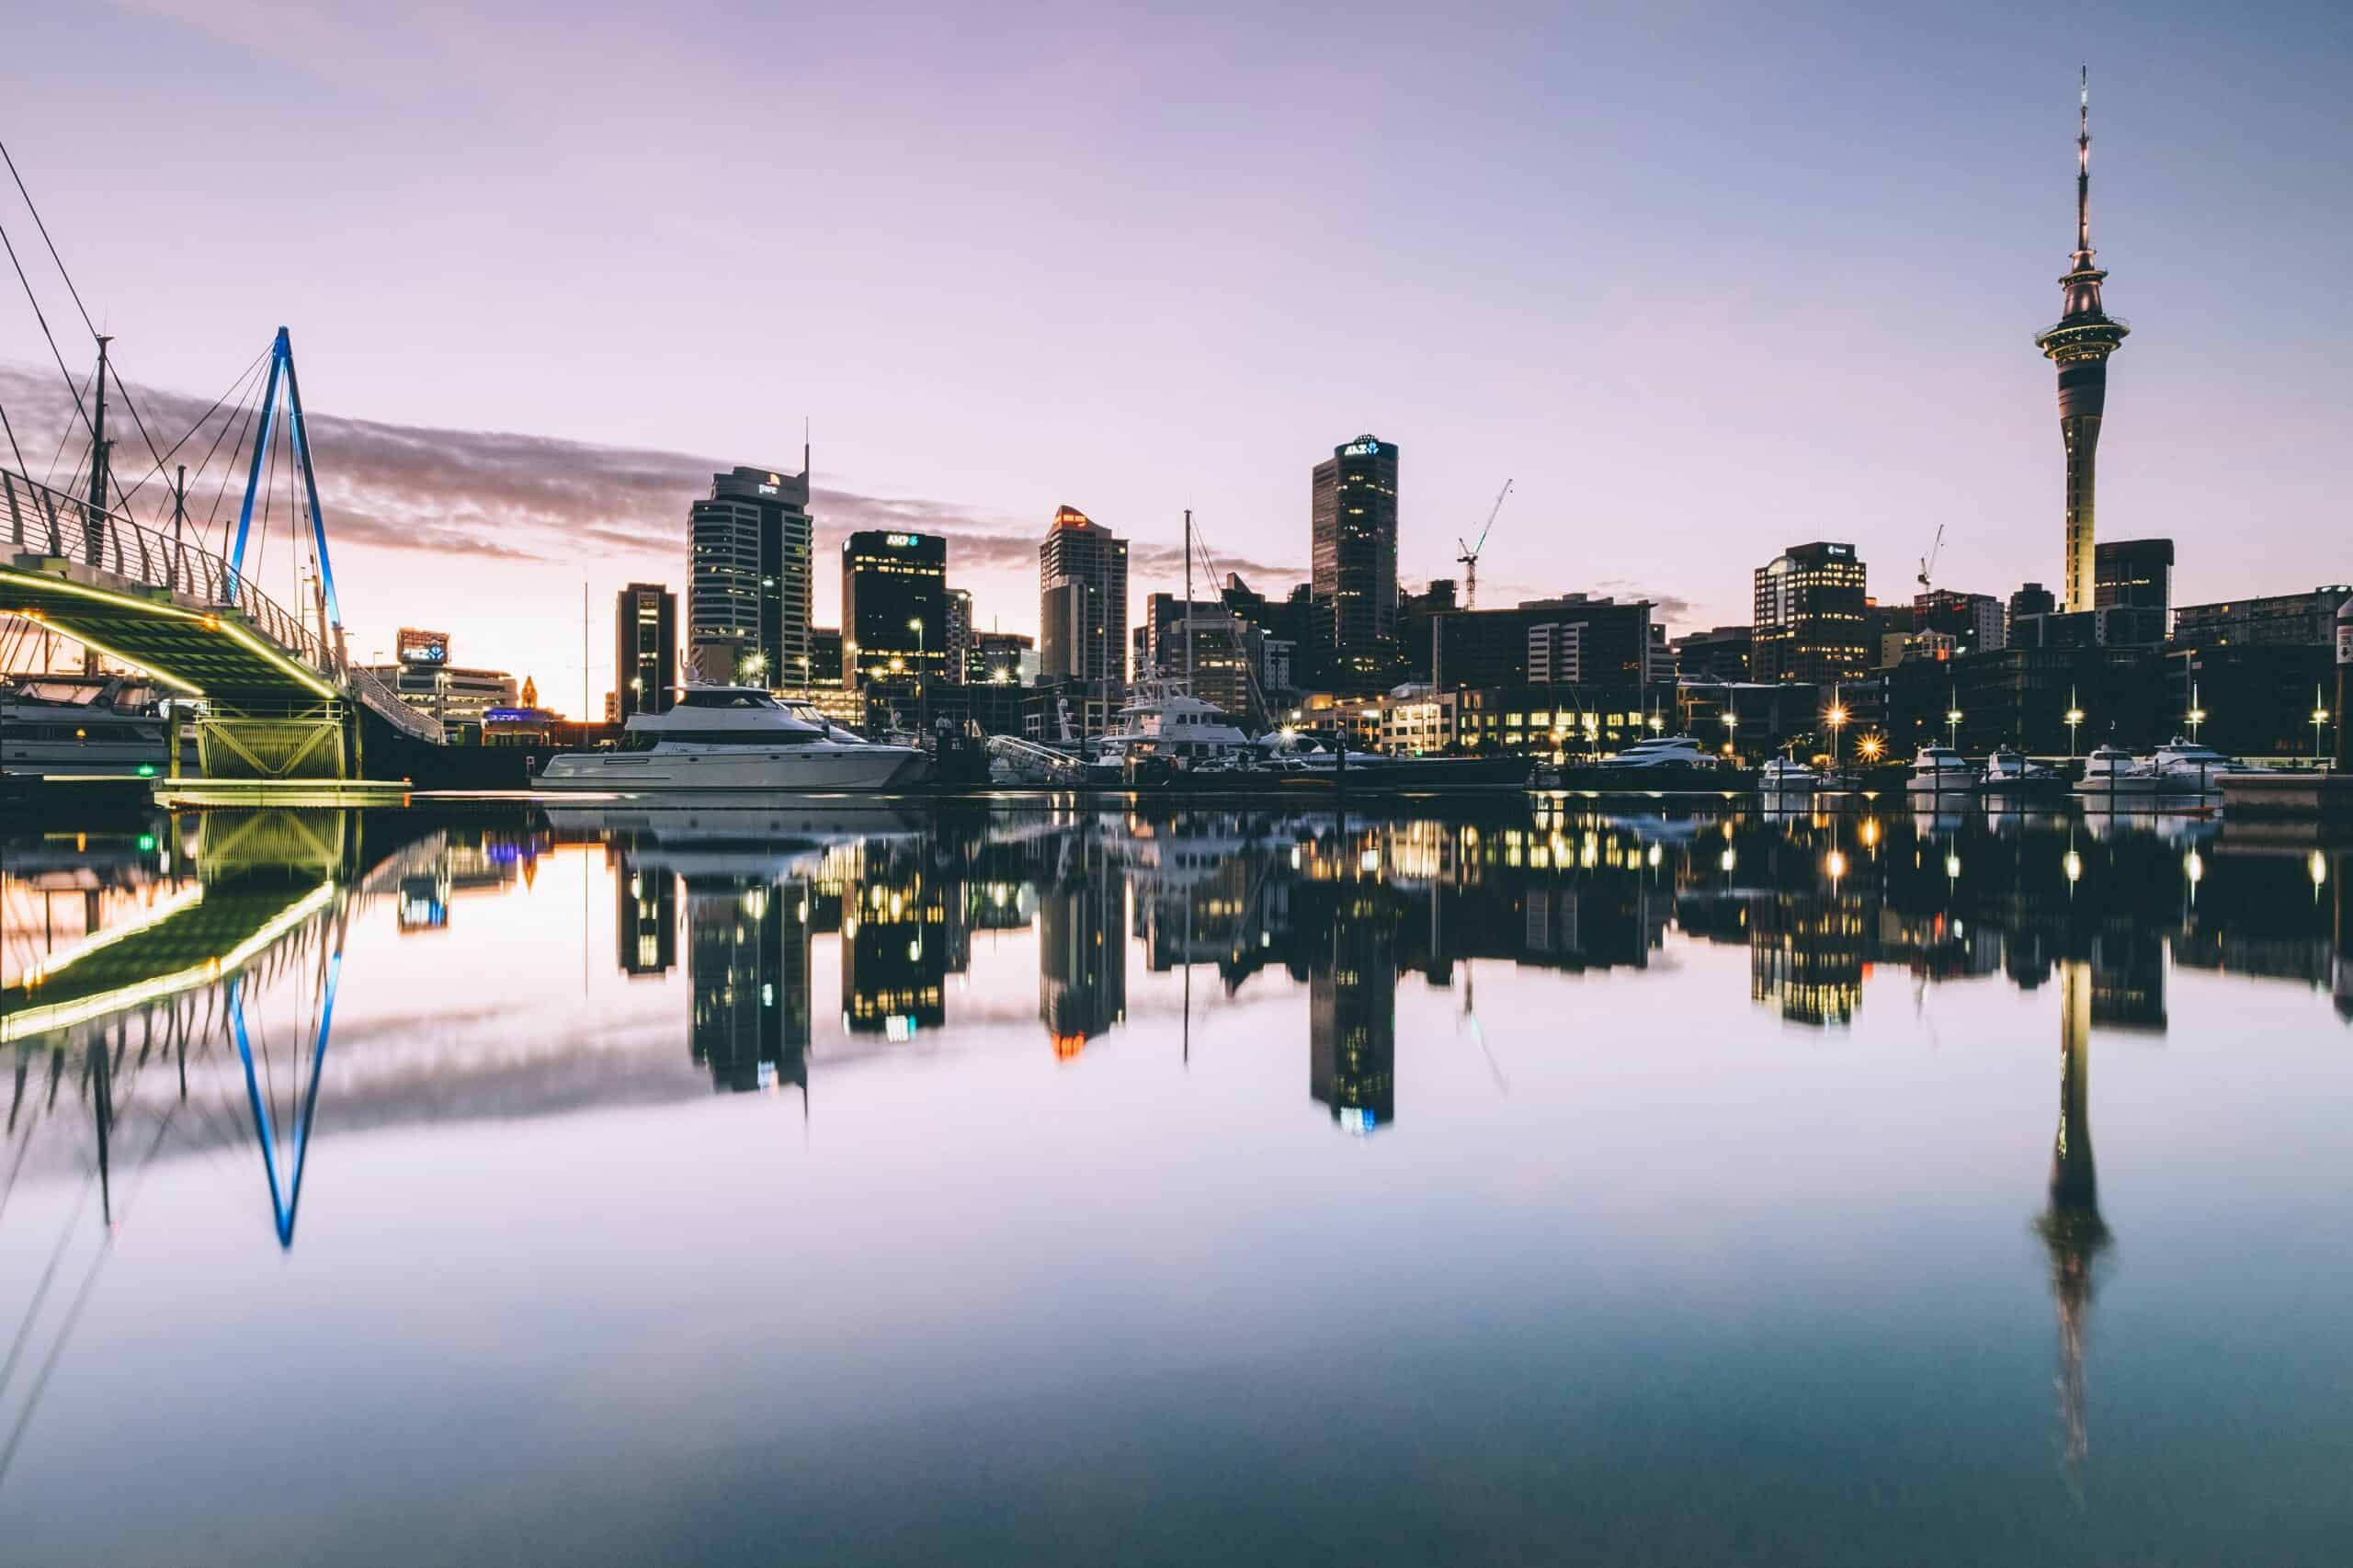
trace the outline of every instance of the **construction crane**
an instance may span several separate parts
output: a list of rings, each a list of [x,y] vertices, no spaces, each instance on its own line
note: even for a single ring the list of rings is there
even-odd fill
[[[1458,536],[1459,555],[1457,560],[1465,566],[1465,609],[1475,609],[1478,562],[1487,539],[1501,506],[1510,492],[1513,481],[1507,478],[1495,500],[1476,543],[1466,543]]]
[[[1945,525],[1938,524],[1929,552],[1920,560],[1920,567],[1916,581],[1924,591],[1931,587],[1931,578],[1941,551],[1941,546],[1945,532]]]

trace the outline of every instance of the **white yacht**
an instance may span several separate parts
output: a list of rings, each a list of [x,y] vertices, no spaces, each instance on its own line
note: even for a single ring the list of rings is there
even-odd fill
[[[1120,709],[1115,727],[1104,735],[1090,764],[1090,772],[1101,778],[1121,779],[1131,759],[1156,758],[1186,771],[1214,764],[1227,766],[1254,756],[1249,737],[1210,703],[1193,696],[1182,681],[1140,681],[1131,700]]]
[[[779,699],[779,705],[788,714],[822,728],[829,738],[840,744],[861,745],[870,744],[866,737],[842,725],[824,713],[813,701],[803,699],[784,698]]]
[[[2170,744],[2158,747],[2148,766],[2166,783],[2169,790],[2219,795],[2222,777],[2234,774],[2263,773],[2270,770],[2246,764],[2205,745],[2177,736]]]
[[[1986,796],[2007,799],[2048,793],[2060,788],[2063,780],[2051,767],[2035,763],[2016,749],[2003,747],[1990,754],[1980,786]]]
[[[918,783],[928,774],[928,760],[918,748],[835,739],[829,726],[795,716],[763,688],[742,687],[688,686],[666,713],[631,715],[620,750],[559,754],[544,765],[536,784],[544,790],[636,792],[732,791],[739,793],[881,790]]]
[[[1775,756],[1765,763],[1758,775],[1757,790],[1762,795],[1811,795],[1823,785],[1823,778],[1812,768],[1790,758]]]
[[[1614,769],[1699,768],[1713,770],[1720,766],[1720,758],[1705,750],[1697,738],[1687,734],[1646,739],[1599,761],[1596,766]]]
[[[1905,787],[1912,794],[1961,795],[1976,791],[1980,782],[1977,771],[1958,751],[1949,746],[1932,744],[1921,747]]]
[[[2169,786],[2153,767],[2144,766],[2121,748],[2102,744],[2086,757],[2083,777],[2073,786],[2076,794],[2098,799],[2149,798],[2165,791]]]
[[[160,706],[165,697],[144,681],[118,676],[28,675],[11,683],[0,683],[0,773],[51,776],[156,775],[168,770],[168,722]],[[192,731],[183,738],[184,751],[192,753]]]

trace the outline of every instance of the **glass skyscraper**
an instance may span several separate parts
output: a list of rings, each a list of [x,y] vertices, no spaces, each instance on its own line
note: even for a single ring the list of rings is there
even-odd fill
[[[694,503],[689,515],[689,659],[694,677],[706,682],[757,685],[779,688],[805,684],[809,645],[813,537],[806,451],[800,475],[742,467],[713,476],[711,496]]]

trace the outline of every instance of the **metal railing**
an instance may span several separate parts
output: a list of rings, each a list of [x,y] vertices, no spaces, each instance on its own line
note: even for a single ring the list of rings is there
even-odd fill
[[[387,684],[359,665],[255,585],[249,575],[234,571],[227,561],[180,536],[176,538],[5,469],[0,469],[0,525],[14,554],[28,553],[73,562],[147,587],[169,591],[209,608],[234,613],[245,627],[327,680],[338,683],[385,720],[415,737],[438,743],[445,738],[440,721],[410,706]]]

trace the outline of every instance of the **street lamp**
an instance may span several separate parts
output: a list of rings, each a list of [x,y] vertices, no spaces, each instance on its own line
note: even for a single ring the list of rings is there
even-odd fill
[[[2086,716],[2078,704],[2075,688],[2071,687],[2070,706],[2063,715],[2063,719],[2070,731],[2070,747],[2069,756],[2071,759],[2076,755],[2079,727]]]
[[[2185,715],[2191,739],[2195,742],[2199,737],[2200,727],[2207,717],[2206,710],[2200,704],[2199,686],[2193,681],[2189,706]]]
[[[2310,717],[2314,729],[2313,756],[2317,766],[2322,754],[2322,730],[2330,718],[2329,710],[2319,703],[2320,690],[2315,687],[2315,706]]]
[[[1948,710],[1946,717],[1949,728],[1949,746],[1957,748],[1957,729],[1963,717],[1962,712],[1957,707]]]
[[[1840,733],[1848,717],[1847,710],[1834,699],[1834,703],[1825,715],[1826,721],[1833,733],[1833,767],[1835,771],[1840,760]]]

